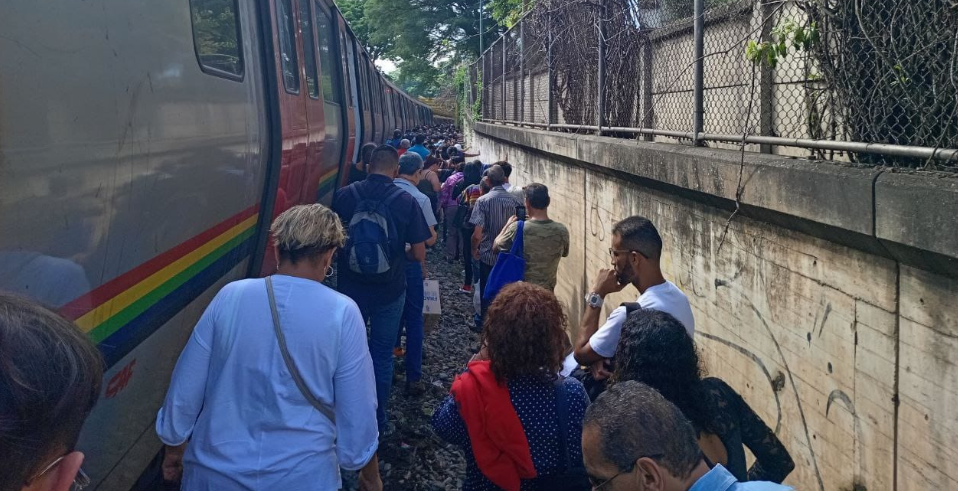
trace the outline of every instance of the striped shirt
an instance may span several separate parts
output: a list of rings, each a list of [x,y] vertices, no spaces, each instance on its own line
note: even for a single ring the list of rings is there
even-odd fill
[[[501,186],[496,186],[488,194],[484,195],[477,200],[471,216],[471,223],[482,228],[482,236],[479,246],[480,260],[487,265],[494,265],[496,261],[496,255],[493,251],[493,242],[505,226],[510,217],[515,216],[515,208],[524,204],[516,196],[508,192]]]

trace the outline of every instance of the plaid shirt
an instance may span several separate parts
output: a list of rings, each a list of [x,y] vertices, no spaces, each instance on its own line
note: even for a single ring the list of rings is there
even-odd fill
[[[482,227],[482,236],[479,246],[480,260],[487,265],[494,265],[496,261],[496,255],[493,251],[493,242],[505,226],[510,217],[515,216],[515,208],[524,204],[516,196],[508,192],[501,186],[497,186],[488,193],[477,200],[471,216],[471,223],[476,226]]]

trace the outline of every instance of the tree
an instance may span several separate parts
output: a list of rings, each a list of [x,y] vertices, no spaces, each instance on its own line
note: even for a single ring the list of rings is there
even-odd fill
[[[365,15],[365,0],[339,0],[337,4],[347,22],[359,41],[366,49],[373,61],[380,59],[392,46],[392,39],[377,39],[377,43],[370,42],[370,27],[367,19]]]
[[[371,50],[381,46],[381,58],[395,61],[398,69],[394,76],[402,87],[410,86],[412,95],[436,94],[440,80],[447,71],[439,67],[446,65],[451,66],[463,61],[473,61],[479,54],[479,0],[345,0],[354,3],[347,8],[355,10],[355,4],[363,3],[362,21],[366,39],[362,41]],[[502,28],[487,9],[483,20],[485,33],[483,45],[488,46],[500,35]],[[355,12],[349,15],[359,19]]]

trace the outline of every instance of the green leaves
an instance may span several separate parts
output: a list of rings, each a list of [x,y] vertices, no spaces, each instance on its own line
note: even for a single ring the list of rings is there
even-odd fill
[[[817,23],[813,21],[805,25],[799,24],[791,20],[787,20],[771,28],[769,41],[759,42],[751,39],[746,46],[745,55],[748,60],[754,63],[764,63],[771,67],[775,68],[780,60],[787,57],[790,50],[797,51],[808,51],[818,42],[820,36]]]

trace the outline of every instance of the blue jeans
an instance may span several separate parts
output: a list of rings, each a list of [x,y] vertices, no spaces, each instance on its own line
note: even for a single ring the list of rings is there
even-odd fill
[[[422,269],[422,263],[409,261],[406,266],[406,280],[407,284],[403,317],[405,322],[406,342],[405,364],[406,378],[407,383],[419,381],[422,377],[422,361],[424,330],[424,318],[423,314],[424,292]]]
[[[399,332],[401,318],[405,301],[405,293],[389,303],[370,302],[357,303],[364,319],[370,326],[369,347],[374,369],[378,405],[377,410],[377,420],[381,434],[385,430],[387,419],[387,407],[392,384],[393,370],[393,348]]]

